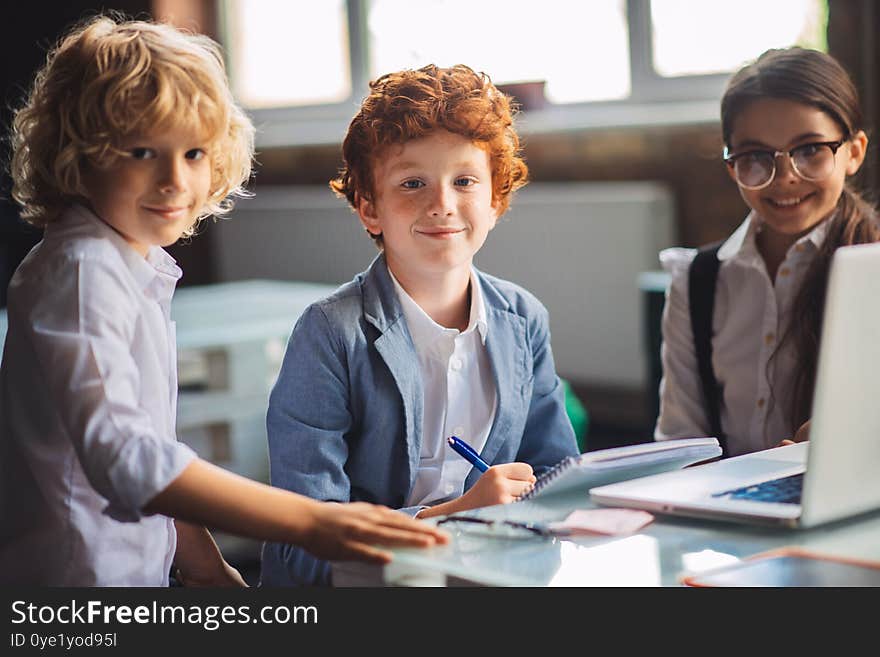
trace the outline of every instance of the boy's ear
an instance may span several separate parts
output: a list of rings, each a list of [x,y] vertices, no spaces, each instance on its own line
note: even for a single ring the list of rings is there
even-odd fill
[[[490,230],[494,229],[497,224],[500,217],[499,209],[501,204],[499,199],[493,199],[491,203],[491,212],[494,220]]]
[[[868,140],[867,136],[864,131],[860,130],[851,137],[849,144],[849,152],[850,158],[847,164],[846,171],[847,175],[854,175],[859,169],[865,159]]]
[[[362,224],[371,235],[378,235],[382,233],[381,229],[376,211],[376,206],[374,202],[359,195],[356,198],[357,213]]]

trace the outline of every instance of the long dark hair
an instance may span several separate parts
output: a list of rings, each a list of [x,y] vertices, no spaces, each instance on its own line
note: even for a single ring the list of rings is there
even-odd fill
[[[721,102],[722,131],[725,143],[729,148],[733,124],[737,116],[754,101],[769,98],[785,99],[820,109],[837,123],[847,138],[863,128],[863,119],[857,90],[846,71],[833,57],[818,51],[793,47],[767,51],[751,64],[744,67],[729,80]],[[796,295],[788,327],[768,363],[768,368],[784,346],[790,342],[795,352],[796,362],[788,418],[794,430],[810,417],[827,283],[831,259],[835,250],[841,246],[880,241],[880,226],[877,211],[846,182],[824,241],[810,266]]]

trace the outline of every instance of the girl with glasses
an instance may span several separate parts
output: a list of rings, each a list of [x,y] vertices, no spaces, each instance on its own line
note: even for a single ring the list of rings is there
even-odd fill
[[[663,377],[660,388],[660,411],[655,430],[655,439],[715,434],[723,441],[726,456],[747,453],[806,438],[815,377],[826,283],[832,254],[840,246],[879,240],[878,213],[851,188],[846,180],[860,169],[868,143],[855,86],[841,65],[828,54],[796,47],[768,51],[731,77],[721,101],[725,164],[751,213],[725,242],[702,249],[668,249],[660,253],[661,263],[673,275],[663,315]]]

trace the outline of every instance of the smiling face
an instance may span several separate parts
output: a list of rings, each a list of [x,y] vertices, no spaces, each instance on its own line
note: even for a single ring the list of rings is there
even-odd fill
[[[805,234],[834,211],[843,189],[846,176],[856,173],[864,159],[867,140],[865,133],[859,130],[851,139],[843,143],[836,153],[834,169],[828,177],[817,181],[809,181],[802,178],[794,171],[787,156],[777,156],[775,177],[768,186],[758,190],[750,190],[739,186],[741,195],[748,206],[754,210],[763,221],[766,228],[782,235],[796,238]],[[729,146],[734,154],[755,150],[788,151],[795,147],[816,142],[835,141],[845,137],[843,130],[829,115],[816,107],[785,99],[768,98],[751,102],[733,121]],[[727,169],[734,179],[733,170]]]
[[[86,175],[85,184],[87,197],[94,212],[106,223],[113,227],[136,251],[145,256],[150,246],[167,246],[175,243],[195,222],[206,206],[211,186],[211,166],[207,145],[199,136],[183,128],[169,130],[156,135],[133,137],[125,142],[122,149],[124,153],[108,169],[93,169]]]
[[[365,228],[372,234],[382,234],[384,250],[389,268],[402,283],[421,284],[437,276],[452,273],[468,276],[473,257],[481,247],[497,219],[497,211],[492,202],[492,174],[488,153],[463,136],[440,130],[425,137],[389,147],[378,159],[373,172],[375,195],[374,201],[358,200],[358,213]]]

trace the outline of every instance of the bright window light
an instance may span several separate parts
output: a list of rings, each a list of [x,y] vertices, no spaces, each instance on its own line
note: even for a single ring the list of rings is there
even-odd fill
[[[248,108],[264,108],[342,102],[352,94],[349,64],[349,41],[345,0],[231,0],[225,4],[226,33],[234,47],[229,49],[231,76],[236,97]]]
[[[444,67],[460,63],[488,73],[496,84],[545,80],[545,97],[554,104],[626,98],[630,92],[629,44],[624,0],[577,2],[569,0],[422,0],[371,0],[368,18],[368,28],[371,60],[370,77],[405,68],[417,68],[431,63]]]
[[[736,70],[768,49],[796,45],[826,50],[827,2],[818,0],[703,0],[651,0],[651,18],[653,29],[653,47],[654,67],[657,73],[665,77],[703,74],[724,73]]]
[[[389,72],[431,64],[446,67],[461,63],[485,73],[523,106],[522,129],[539,132],[619,125],[648,125],[715,120],[721,91],[728,75],[769,48],[799,45],[827,51],[828,0],[241,0],[221,0],[222,34],[234,94],[259,122],[258,142],[262,147],[336,141],[367,90],[366,83]]]

